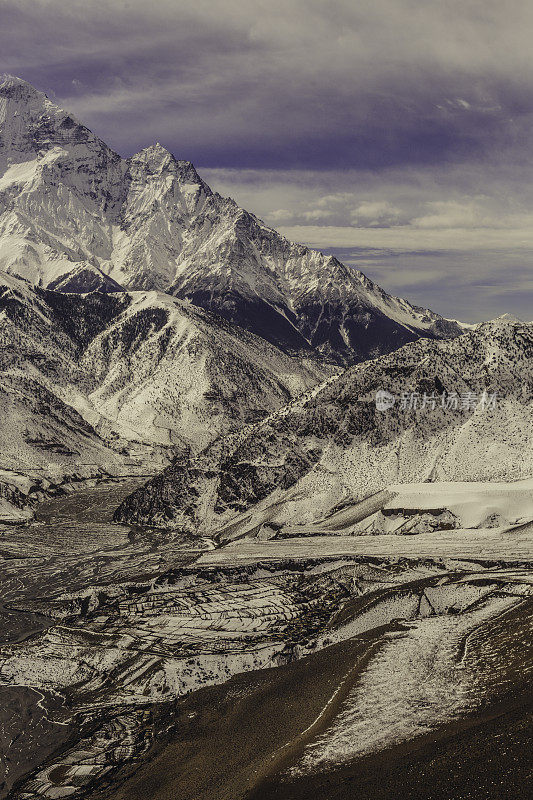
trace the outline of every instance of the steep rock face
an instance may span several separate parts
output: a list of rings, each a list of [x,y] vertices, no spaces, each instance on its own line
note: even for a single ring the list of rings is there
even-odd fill
[[[91,200],[95,207],[107,211],[122,199],[125,166],[123,160],[90,131],[72,116],[55,105],[43,94],[21,79],[8,76],[0,86],[0,166],[2,173],[11,169],[15,181],[18,167],[18,176],[34,167],[34,178],[41,172],[42,180],[57,178],[69,189]]]
[[[331,361],[345,364],[390,351],[421,336],[443,338],[461,333],[459,325],[385,293],[362,274],[321,253],[291,242],[231,201],[212,192],[189,161],[179,160],[158,144],[147,148],[125,161],[76,120],[24,81],[8,77],[0,86],[0,269],[43,286],[69,292],[99,289],[155,290],[172,294],[225,317],[288,352],[317,353]]]
[[[269,413],[323,379],[326,369],[315,360],[294,359],[263,340],[195,306],[156,292],[66,294],[37,288],[5,274],[0,274],[0,352],[2,427],[1,437],[3,466],[26,466],[87,461],[94,464],[150,454],[156,467],[162,453],[186,447],[196,452],[217,436]]]
[[[71,293],[81,293],[79,294],[99,292],[103,293],[114,292],[122,292],[122,287],[98,268],[91,265],[86,265],[82,264],[65,275],[60,276],[49,284],[47,288],[56,292]]]
[[[116,517],[201,530],[253,529],[266,522],[275,525],[312,524],[347,504],[356,503],[395,483],[429,481],[476,481],[518,479],[532,474],[531,442],[533,434],[533,324],[495,320],[449,342],[422,340],[407,345],[394,353],[350,368],[325,386],[235,437],[217,442],[194,461],[180,459],[125,501]],[[389,391],[397,400],[386,412],[376,409],[375,396],[378,390]],[[413,394],[419,398],[416,409],[407,400]],[[422,396],[435,397],[434,409],[432,399],[423,407]],[[483,404],[483,392],[496,397]]]
[[[75,119],[49,101],[47,97],[25,82],[15,78],[7,78],[0,88],[0,268],[36,283],[48,285],[58,277],[83,264],[97,265],[109,252],[111,245],[111,227],[122,205],[126,167],[122,159]]]

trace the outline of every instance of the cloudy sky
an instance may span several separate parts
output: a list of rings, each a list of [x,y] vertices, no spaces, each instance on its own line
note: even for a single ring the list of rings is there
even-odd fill
[[[225,0],[158,0],[149,4],[143,0],[0,0],[0,71],[23,76],[73,113],[124,156],[158,140],[178,156],[192,160],[213,187],[230,196],[291,237],[342,256],[388,289],[452,317],[475,321],[509,311],[529,320],[533,317],[533,4],[528,0]]]

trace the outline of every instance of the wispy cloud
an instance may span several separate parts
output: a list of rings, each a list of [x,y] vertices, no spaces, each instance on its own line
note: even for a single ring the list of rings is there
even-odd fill
[[[500,297],[501,311],[508,310],[513,290],[532,300],[526,252],[532,246],[533,176],[533,5],[527,0],[357,0],[196,0],[161,0],[150,4],[137,0],[0,0],[0,70],[19,74],[51,94],[125,156],[158,139],[180,157],[192,159],[215,187],[297,238],[322,247],[374,248],[383,254],[383,265],[406,265],[402,252],[416,252],[407,271],[418,273],[412,286],[436,286],[427,302],[437,306],[447,294],[435,277],[440,252],[457,264],[468,255],[470,285],[504,252],[507,283],[474,290],[489,314]],[[457,305],[469,292],[446,301]],[[379,273],[394,282],[394,270]],[[520,252],[519,264],[511,255]]]
[[[533,58],[530,53],[533,8],[526,0],[496,3],[491,0],[449,0],[439,3],[416,0],[332,0],[269,0],[200,0],[194,5],[182,0],[161,0],[149,5],[138,0],[85,3],[77,0],[4,0],[0,4],[0,51],[4,69],[21,74],[49,89],[124,150],[135,149],[150,139],[164,137],[174,148],[206,165],[324,169],[330,167],[445,163],[455,159],[482,158],[503,144],[514,147],[531,140],[529,118],[533,109]]]

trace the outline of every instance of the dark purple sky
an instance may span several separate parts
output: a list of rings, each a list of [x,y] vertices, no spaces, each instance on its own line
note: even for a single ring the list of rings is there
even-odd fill
[[[334,248],[388,288],[452,316],[479,320],[508,310],[533,319],[533,47],[533,5],[527,0],[327,0],[248,0],[127,2],[91,0],[0,0],[0,71],[24,77],[72,112],[124,156],[158,140],[179,157],[191,159],[210,183],[291,236],[323,248]]]

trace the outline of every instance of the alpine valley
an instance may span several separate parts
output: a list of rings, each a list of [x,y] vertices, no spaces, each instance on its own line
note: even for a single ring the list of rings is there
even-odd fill
[[[30,84],[7,75],[0,90],[0,799],[175,800],[298,800],[392,800],[403,795],[416,800],[529,798],[533,608],[533,325],[507,316],[477,325],[463,325],[386,293],[358,270],[287,239],[205,183],[189,161],[179,159],[156,143],[126,160]]]
[[[0,296],[3,386],[2,467],[28,474],[40,470],[46,480],[127,468],[148,472],[182,450],[199,451],[218,436],[273,412],[349,364],[394,349],[421,336],[444,337],[459,335],[461,326],[385,293],[360,273],[331,258],[289,241],[232,202],[212,192],[189,162],[177,159],[159,145],[151,146],[125,161],[80,123],[23,80],[7,76],[0,86]]]

